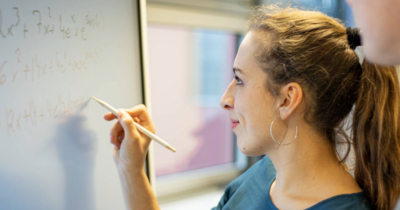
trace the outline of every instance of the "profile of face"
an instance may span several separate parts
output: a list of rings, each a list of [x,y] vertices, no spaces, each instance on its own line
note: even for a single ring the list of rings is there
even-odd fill
[[[353,10],[356,26],[360,28],[363,48],[366,58],[374,63],[386,65],[396,65],[400,64],[400,8],[400,0],[347,0],[347,1]]]
[[[243,40],[240,46],[233,66],[235,77],[228,87],[221,99],[220,103],[221,107],[229,111],[232,124],[232,128],[237,137],[237,144],[242,153],[251,156],[258,156],[267,153],[269,149],[276,148],[277,144],[271,139],[270,130],[271,122],[277,117],[281,101],[270,93],[266,87],[267,75],[257,64],[254,54],[257,49],[258,41],[254,32],[249,32]],[[281,119],[274,121],[273,134],[276,139],[282,139],[287,128]]]

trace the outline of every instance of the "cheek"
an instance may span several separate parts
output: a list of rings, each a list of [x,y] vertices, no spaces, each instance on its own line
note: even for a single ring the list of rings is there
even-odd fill
[[[354,7],[353,6],[354,2],[353,4],[354,0],[346,0],[347,4],[349,4],[350,7]]]
[[[398,14],[398,10],[394,11],[392,7],[383,1],[377,1],[373,2],[368,0],[369,1],[361,2],[357,1],[353,3],[353,10],[355,22],[357,27],[361,29],[361,34],[363,49],[365,56],[375,62],[382,60],[385,60],[385,57],[390,49],[394,46],[393,43],[393,39],[397,39],[397,35],[396,30],[398,25],[398,21],[394,22],[394,18],[390,14]]]
[[[352,9],[354,20],[356,27],[360,28],[361,31],[365,33],[368,29],[365,27],[367,27],[369,22],[370,22],[368,13],[364,12],[365,9],[363,5],[353,4],[356,5],[352,7]]]
[[[239,100],[235,108],[237,117],[240,122],[240,129],[249,134],[253,133],[255,132],[253,131],[258,129],[254,126],[257,126],[258,120],[256,119],[257,117],[257,112],[252,106],[248,100],[244,99],[245,103],[240,103],[240,101]],[[258,113],[258,114],[262,114],[260,113]]]
[[[273,111],[271,100],[261,89],[256,86],[248,89],[244,89],[237,93],[235,97],[235,103],[234,105],[237,116],[241,122],[243,126],[251,128],[257,126],[261,126],[268,120],[269,120],[272,115]]]
[[[251,156],[255,156],[265,154],[266,149],[270,147],[272,141],[270,137],[270,124],[273,118],[273,104],[260,94],[255,94],[253,90],[253,96],[239,99],[236,99],[235,104],[236,113],[241,124],[235,132],[237,135],[238,142],[238,146],[242,153]]]

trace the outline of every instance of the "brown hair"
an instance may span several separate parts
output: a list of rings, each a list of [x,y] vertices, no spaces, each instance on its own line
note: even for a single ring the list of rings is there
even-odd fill
[[[349,46],[345,27],[337,20],[315,11],[306,11],[273,5],[256,7],[251,14],[249,21],[250,30],[256,32],[261,44],[255,56],[259,65],[268,75],[267,88],[273,95],[277,96],[279,87],[291,82],[296,82],[303,88],[307,110],[305,114],[305,120],[317,130],[327,136],[334,146],[344,142],[349,146],[347,152],[340,161],[343,162],[348,157],[351,142],[353,144],[356,160],[354,175],[357,182],[366,193],[368,199],[373,209],[393,209],[400,192],[400,140],[399,117],[400,92],[397,74],[394,67],[373,65],[365,60],[361,66],[359,62],[359,58],[353,49]],[[351,112],[354,106],[350,138],[346,135],[344,127],[344,120]]]

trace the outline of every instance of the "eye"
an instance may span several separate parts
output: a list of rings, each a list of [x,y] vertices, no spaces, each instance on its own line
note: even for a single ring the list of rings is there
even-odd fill
[[[234,77],[235,81],[236,79],[238,83],[235,85],[239,85],[243,84],[243,82],[236,74]]]

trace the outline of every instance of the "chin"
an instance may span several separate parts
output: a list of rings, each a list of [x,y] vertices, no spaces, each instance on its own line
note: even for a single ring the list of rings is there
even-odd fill
[[[366,44],[363,46],[363,50],[365,55],[365,57],[369,62],[380,65],[392,65],[392,66],[400,64],[400,49],[392,49],[395,47],[391,46],[382,46],[377,43],[375,44],[369,44],[371,45]]]
[[[241,152],[242,153],[247,156],[256,156],[265,155],[265,151],[261,148],[257,148],[252,145],[246,144],[240,144],[238,140],[238,147]]]
[[[243,150],[243,148],[239,148],[242,153],[247,156],[253,157],[262,156],[260,155],[265,155],[265,153],[258,150],[259,151],[255,150],[251,150],[249,149]]]

